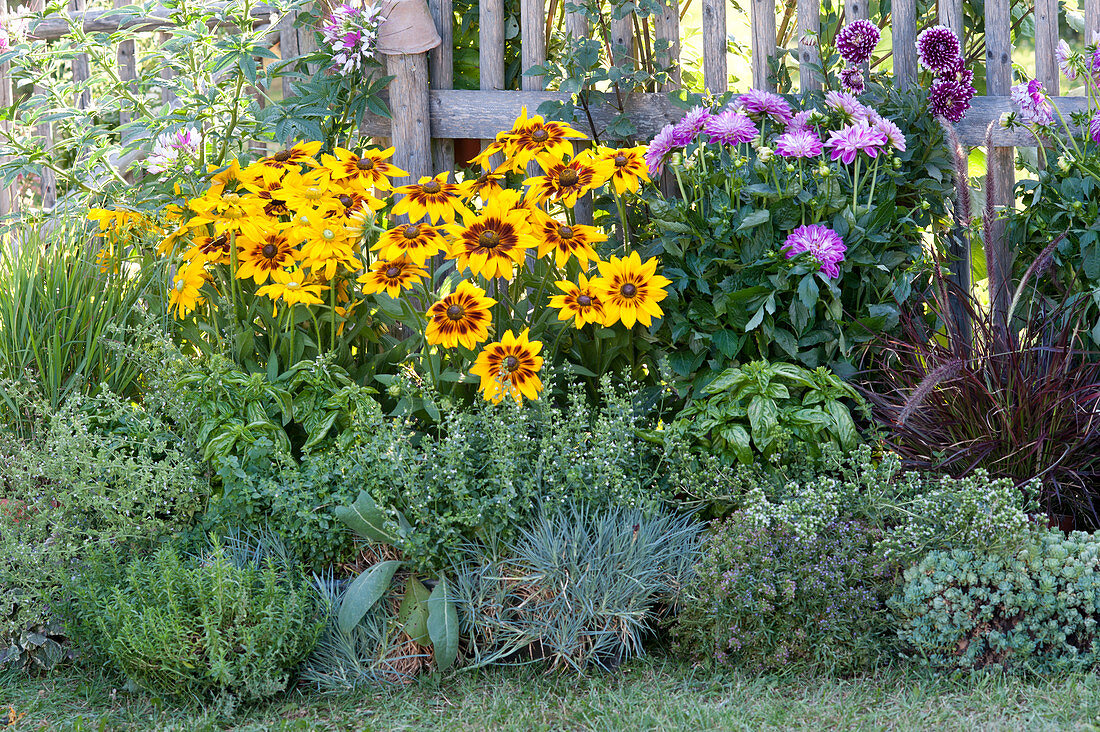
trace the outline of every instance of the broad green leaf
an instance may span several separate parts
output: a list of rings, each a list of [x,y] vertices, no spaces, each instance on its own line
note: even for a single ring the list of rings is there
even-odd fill
[[[406,584],[402,602],[398,612],[398,620],[402,625],[402,629],[416,642],[422,645],[427,645],[430,640],[427,630],[428,607],[427,603],[431,593],[417,577],[410,576]]]
[[[433,590],[427,602],[429,614],[427,623],[428,631],[432,643],[437,669],[444,670],[451,666],[457,658],[459,639],[458,617],[456,608],[449,596],[448,582],[445,577],[441,577],[438,584]]]
[[[399,537],[385,529],[386,519],[385,513],[381,510],[366,491],[360,491],[356,501],[350,506],[340,506],[335,509],[336,518],[360,536],[369,540],[394,545],[398,541]]]
[[[351,633],[364,616],[385,593],[389,588],[393,577],[402,562],[398,560],[388,560],[379,563],[362,573],[351,584],[346,591],[341,602],[337,619],[339,629],[345,633]]]

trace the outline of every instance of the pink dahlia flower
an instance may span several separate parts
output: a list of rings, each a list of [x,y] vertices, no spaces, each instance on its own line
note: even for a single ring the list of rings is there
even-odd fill
[[[820,271],[832,280],[840,276],[839,265],[845,258],[846,246],[841,238],[835,231],[821,224],[801,226],[793,230],[786,239],[782,249],[788,260],[807,252],[820,266]]]
[[[836,46],[843,60],[850,65],[856,66],[868,62],[873,51],[878,44],[881,36],[880,29],[868,20],[860,19],[852,22],[840,30],[836,36]]]
[[[733,145],[750,142],[758,135],[758,130],[750,118],[744,113],[728,109],[707,119],[704,125],[703,130],[711,143],[718,144]]]
[[[793,157],[804,158],[815,157],[823,153],[823,144],[816,132],[808,129],[789,131],[777,137],[775,142],[777,154],[784,157]]]
[[[742,111],[754,120],[758,120],[766,116],[777,122],[785,124],[789,121],[792,115],[791,107],[785,99],[779,95],[761,90],[753,89],[740,95],[733,105],[733,109]]]
[[[886,146],[887,140],[886,135],[873,127],[864,120],[859,120],[830,133],[829,141],[824,145],[832,150],[831,159],[835,161],[839,159],[846,165],[855,161],[857,154],[862,152],[871,158],[875,158],[882,147]]]
[[[960,42],[954,31],[944,25],[938,25],[926,29],[919,34],[916,40],[918,59],[921,65],[933,72],[950,72],[961,55]]]
[[[1054,120],[1054,113],[1052,105],[1044,92],[1043,85],[1039,80],[1034,79],[1026,84],[1015,85],[1011,89],[1011,99],[1019,110],[1020,117],[1028,124],[1034,124],[1044,126],[1052,124]]]

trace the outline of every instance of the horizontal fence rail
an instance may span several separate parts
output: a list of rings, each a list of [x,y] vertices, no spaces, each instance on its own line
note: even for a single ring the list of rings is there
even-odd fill
[[[389,89],[393,120],[371,115],[362,121],[363,133],[388,140],[396,147],[395,162],[416,177],[455,165],[454,139],[492,140],[500,130],[507,129],[525,106],[531,114],[544,102],[569,100],[569,94],[545,90],[543,77],[522,75],[521,90],[505,90],[505,10],[503,0],[481,0],[478,9],[480,25],[479,62],[480,90],[454,90],[452,0],[426,0],[443,44],[429,52],[386,57],[386,72],[395,77]],[[1037,144],[1025,129],[1006,129],[995,123],[1013,108],[1009,98],[1012,62],[1010,0],[985,0],[987,96],[975,98],[966,117],[957,127],[963,145],[984,146],[988,127],[993,123],[990,162],[999,181],[997,203],[1009,205],[1014,174],[1012,148]],[[780,50],[778,32],[786,33],[783,45],[797,49],[798,76],[802,89],[820,89],[815,69],[820,57],[815,37],[821,27],[819,0],[784,0],[785,16],[780,30],[776,28],[776,0],[750,0],[753,87],[774,90],[770,67]],[[626,93],[625,109],[642,141],[684,114],[664,92],[679,88],[680,34],[678,4],[669,0],[658,15],[641,19],[633,14],[609,22],[610,48],[622,60],[641,55],[645,49],[633,49],[633,29],[644,28],[654,40],[669,41],[669,49],[659,61],[671,64],[676,71],[662,92]],[[702,0],[702,67],[706,90],[719,95],[730,87],[726,59],[727,9],[725,0]],[[901,88],[916,84],[918,71],[914,42],[918,32],[916,0],[894,0],[891,19],[895,81]],[[1056,94],[1059,80],[1053,53],[1059,36],[1057,0],[1035,0],[1037,77]],[[549,24],[545,0],[520,0],[520,53],[523,69],[545,63]],[[139,18],[114,10],[82,10],[75,4],[69,6],[87,32],[110,32],[125,28],[157,33],[170,25],[166,10]],[[274,7],[260,5],[250,11],[257,22],[275,23],[271,37],[286,58],[316,47],[310,29],[292,29],[289,18],[277,18]],[[964,34],[962,0],[938,0],[937,21]],[[61,16],[38,21],[30,36],[51,41],[65,37],[70,23]],[[1085,0],[1086,38],[1100,29],[1100,0]],[[595,34],[580,14],[566,13],[564,25],[571,36]],[[1059,96],[1054,100],[1066,116],[1087,106],[1085,98]],[[599,133],[619,111],[608,107],[592,107],[592,119]],[[845,0],[845,19],[867,18],[867,0]],[[11,78],[0,66],[0,100],[11,98]],[[132,75],[133,59],[124,67],[120,50],[120,70]],[[5,212],[6,199],[0,194],[0,214]],[[580,119],[577,126],[587,127],[587,119]]]

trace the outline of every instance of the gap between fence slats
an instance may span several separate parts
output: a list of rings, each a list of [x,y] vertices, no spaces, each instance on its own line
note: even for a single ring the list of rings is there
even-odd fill
[[[798,50],[800,91],[804,92],[820,90],[822,86],[819,69],[815,68],[820,66],[820,0],[798,0],[797,11],[797,36],[795,40]]]
[[[0,67],[0,107],[9,107],[12,103],[12,87],[10,63],[2,63]],[[5,216],[15,212],[17,208],[17,198],[15,186],[0,187],[0,216]],[[8,12],[6,2],[0,2],[0,24],[5,23]],[[10,131],[10,125],[6,122],[0,122],[5,132]]]
[[[452,0],[430,0],[429,9],[442,42],[429,52],[429,76],[431,89],[453,89],[454,74],[453,67],[453,25],[454,17]],[[432,141],[432,157],[434,171],[453,170],[455,165],[454,140],[449,138],[437,138]]]
[[[40,173],[40,187],[41,201],[44,208],[51,208],[56,202],[56,180],[54,172],[44,166]],[[53,131],[50,123],[44,123],[36,126],[36,135],[42,138],[44,148],[48,156],[53,146]],[[45,5],[45,0],[31,0],[30,9],[32,13],[40,13],[44,11]],[[36,93],[45,93],[45,89],[40,86],[35,86]]]
[[[702,40],[704,83],[707,90],[716,95],[729,91],[729,77],[727,63],[727,35],[726,0],[702,0]]]

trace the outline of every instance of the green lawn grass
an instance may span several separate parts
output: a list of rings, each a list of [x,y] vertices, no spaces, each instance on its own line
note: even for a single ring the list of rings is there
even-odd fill
[[[527,668],[458,673],[443,679],[427,678],[409,686],[338,696],[296,691],[267,704],[228,713],[216,706],[183,708],[142,694],[126,692],[104,677],[89,679],[72,670],[50,677],[0,676],[0,721],[5,719],[8,705],[25,715],[13,730],[499,730],[701,730],[821,729],[898,730],[1045,730],[1100,729],[1100,676],[1084,675],[1048,679],[1008,677],[988,672],[951,678],[898,668],[846,680],[815,677],[755,677],[694,669],[685,663],[660,656],[631,662],[613,674],[556,672]]]

